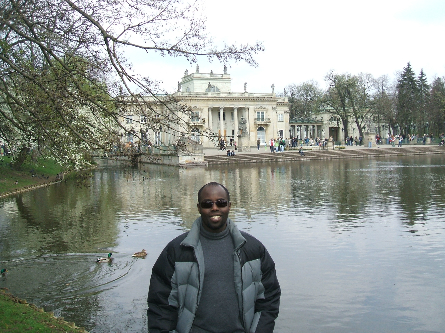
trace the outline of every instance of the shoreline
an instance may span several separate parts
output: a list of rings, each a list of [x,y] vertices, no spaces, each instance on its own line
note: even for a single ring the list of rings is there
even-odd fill
[[[4,316],[0,316],[1,327],[6,329],[9,325],[14,331],[19,326],[23,328],[26,327],[27,331],[33,328],[40,330],[43,325],[53,332],[74,332],[89,333],[83,328],[78,326],[74,323],[65,321],[62,317],[56,317],[53,312],[47,312],[33,304],[26,301],[15,296],[8,291],[7,288],[0,288],[0,301],[3,305],[1,308],[0,312],[5,314]]]
[[[13,191],[11,191],[3,193],[0,194],[0,199],[13,195],[14,195],[26,192],[40,188],[49,186],[62,182],[63,178],[62,180],[40,183],[33,185],[26,186],[22,188],[18,188]]]

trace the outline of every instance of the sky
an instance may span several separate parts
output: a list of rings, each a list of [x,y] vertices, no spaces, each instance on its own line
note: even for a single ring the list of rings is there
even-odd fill
[[[232,62],[228,64],[228,71],[232,79],[232,92],[243,92],[245,82],[249,93],[271,93],[271,85],[274,84],[276,93],[282,93],[286,86],[315,80],[323,89],[325,83],[324,78],[328,72],[357,74],[361,73],[370,73],[376,78],[386,74],[391,80],[410,62],[417,76],[422,68],[430,82],[436,77],[445,77],[445,0],[376,0],[372,1],[354,0],[324,0],[298,1],[278,0],[263,2],[252,0],[228,0],[222,1],[202,0],[209,34],[217,42],[224,41],[228,44],[238,44],[262,42],[266,50],[255,56],[259,67],[253,67],[244,62]],[[170,92],[174,92],[186,69],[194,73],[196,65],[191,65],[183,59],[173,58],[149,57],[135,58],[134,67],[141,75],[147,75],[162,82],[161,86]],[[223,65],[216,61],[210,62],[204,57],[198,61],[201,73],[223,73]]]

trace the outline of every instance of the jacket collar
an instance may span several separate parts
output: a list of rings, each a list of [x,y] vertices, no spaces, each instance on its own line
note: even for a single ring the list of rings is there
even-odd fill
[[[198,217],[194,222],[188,234],[185,239],[180,244],[186,246],[190,246],[196,248],[198,244],[200,235],[200,230],[202,223],[201,217]],[[235,223],[228,218],[227,221],[227,226],[233,241],[235,250],[237,250],[247,241],[242,235],[238,228],[236,227]]]

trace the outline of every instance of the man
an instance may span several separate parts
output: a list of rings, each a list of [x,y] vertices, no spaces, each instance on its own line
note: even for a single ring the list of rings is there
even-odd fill
[[[276,275],[275,264],[263,244],[249,234],[238,230],[234,223],[228,217],[231,206],[230,195],[227,189],[219,183],[211,182],[199,189],[197,207],[201,216],[196,219],[190,231],[172,240],[161,253],[153,268],[148,296],[148,307],[147,316],[149,332],[205,333],[270,333],[274,331],[275,320],[278,316],[281,291]]]

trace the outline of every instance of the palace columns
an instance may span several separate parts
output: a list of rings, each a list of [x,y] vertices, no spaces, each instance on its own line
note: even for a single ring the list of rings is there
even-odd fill
[[[219,115],[220,123],[220,136],[223,138],[225,138],[224,131],[224,121],[223,112],[224,108],[222,107],[220,107]]]
[[[235,141],[238,134],[238,122],[237,107],[234,107],[234,133],[235,139],[234,137]]]
[[[213,119],[212,121],[212,109],[210,106],[208,109],[208,122],[207,126],[210,131],[213,132],[212,123]]]

